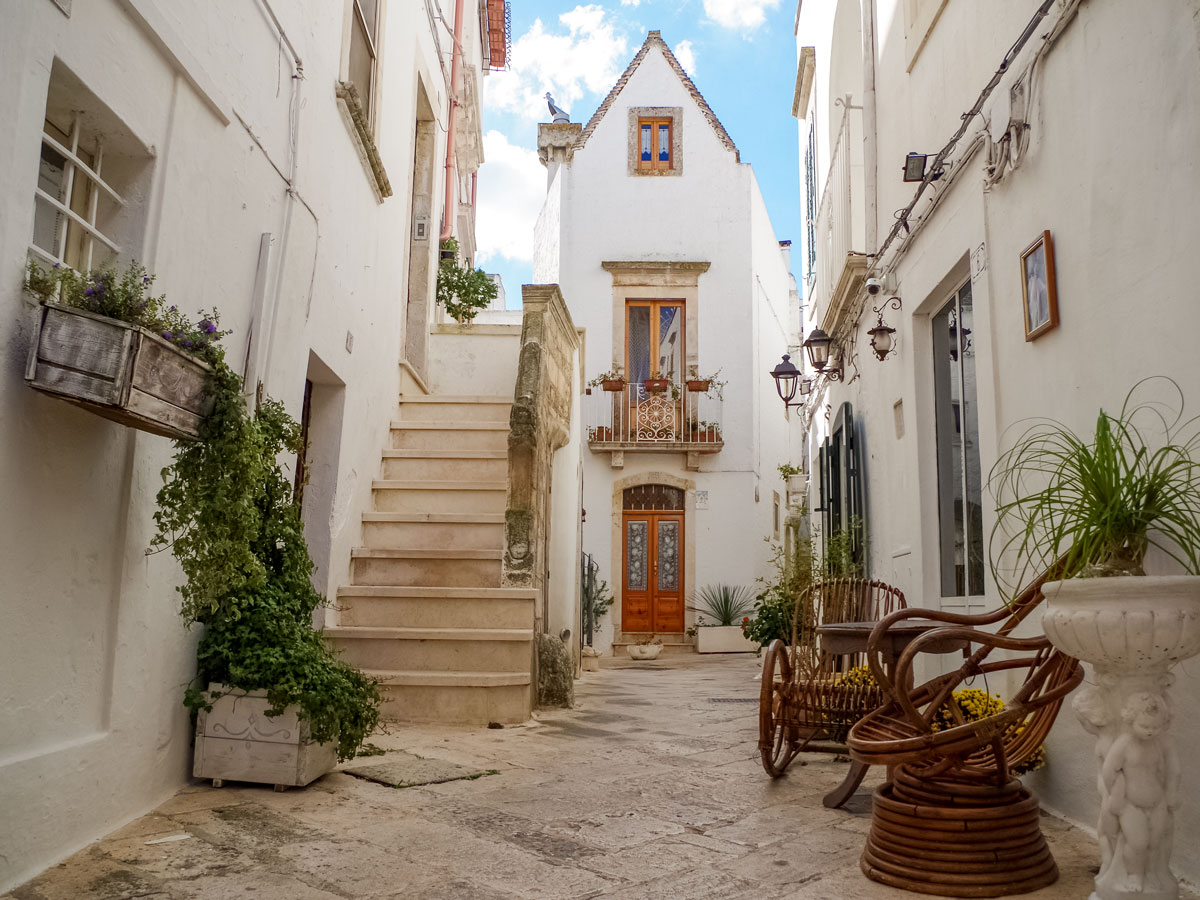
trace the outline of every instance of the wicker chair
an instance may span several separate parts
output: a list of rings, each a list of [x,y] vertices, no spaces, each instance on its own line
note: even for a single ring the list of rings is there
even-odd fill
[[[900,611],[884,618],[871,636],[867,662],[890,700],[854,724],[846,741],[857,763],[889,766],[889,780],[875,791],[872,828],[860,866],[872,880],[911,891],[961,897],[994,897],[1034,890],[1057,881],[1057,868],[1040,831],[1038,802],[1012,773],[1040,749],[1064,699],[1084,678],[1080,663],[1054,649],[1044,637],[1012,638],[1015,628],[1041,603],[1043,576],[1009,606],[986,615],[970,616],[926,610]],[[988,689],[987,676],[1008,672],[1025,672],[1020,685],[999,713],[965,722],[955,703],[948,707],[957,725],[937,731],[933,719],[963,682],[980,676]],[[958,669],[910,689],[912,665],[923,646],[948,637],[965,639],[978,646]],[[915,640],[900,657],[890,680],[879,661],[878,646],[887,627],[911,614],[947,623]],[[980,629],[1003,622],[994,633]]]
[[[838,622],[875,621],[907,606],[902,592],[882,582],[859,579],[832,579],[812,586],[798,597],[794,610],[790,646],[777,639],[770,644],[764,661],[760,699],[760,754],[765,771],[773,777],[781,776],[799,752],[846,752],[845,738],[853,722],[887,700],[881,688],[865,679],[846,678],[849,671],[867,663],[866,654],[829,654],[821,649],[815,632],[818,625]],[[862,780],[860,773],[850,791]]]

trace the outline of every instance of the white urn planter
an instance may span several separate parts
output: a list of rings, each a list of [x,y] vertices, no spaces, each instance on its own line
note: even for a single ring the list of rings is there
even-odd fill
[[[740,625],[732,626],[702,626],[697,628],[696,636],[697,638],[696,647],[698,653],[724,653],[755,652],[758,648],[758,644],[746,638]]]
[[[653,660],[657,658],[662,650],[662,644],[629,644],[627,648],[628,655],[635,660]]]
[[[1131,576],[1111,578],[1075,579],[1046,583],[1043,628],[1048,639],[1060,650],[1094,666],[1097,685],[1082,688],[1072,703],[1085,729],[1095,735],[1101,810],[1098,826],[1101,865],[1092,897],[1104,900],[1176,900],[1179,885],[1169,868],[1175,810],[1179,801],[1180,763],[1169,733],[1171,711],[1167,691],[1174,679],[1169,670],[1177,662],[1200,653],[1200,576]]]
[[[246,692],[216,684],[209,684],[209,694],[226,692],[212,703],[212,711],[201,710],[197,717],[193,777],[212,779],[214,787],[220,787],[225,780],[273,784],[278,791],[288,786],[304,786],[333,769],[337,764],[336,742],[317,744],[310,739],[308,721],[300,720],[295,707],[288,707],[278,716],[270,717],[265,714],[271,708],[265,691]]]

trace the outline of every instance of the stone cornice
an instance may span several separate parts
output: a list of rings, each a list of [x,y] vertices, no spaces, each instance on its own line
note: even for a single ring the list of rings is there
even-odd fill
[[[696,285],[699,277],[709,269],[711,264],[709,261],[620,260],[618,261],[601,261],[601,267],[612,275],[614,285],[661,284]]]

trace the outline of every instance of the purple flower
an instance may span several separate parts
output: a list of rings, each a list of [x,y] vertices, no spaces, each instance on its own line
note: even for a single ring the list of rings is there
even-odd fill
[[[199,324],[200,329],[205,333],[210,335],[216,332],[217,328],[214,323],[204,318]]]
[[[152,279],[148,276],[144,276],[143,279],[143,283],[145,284],[149,284],[151,280]]]
[[[162,333],[165,339],[171,340],[173,336],[171,331],[163,331]]]
[[[53,264],[53,269],[57,269],[61,267],[61,264],[57,262]]]
[[[190,348],[194,346],[194,342],[193,341],[189,339],[184,342],[184,346],[188,348]]]
[[[177,310],[177,306],[173,305],[168,309],[173,312]]]
[[[95,292],[93,288],[89,288],[85,290],[84,295],[87,296],[92,296]]]

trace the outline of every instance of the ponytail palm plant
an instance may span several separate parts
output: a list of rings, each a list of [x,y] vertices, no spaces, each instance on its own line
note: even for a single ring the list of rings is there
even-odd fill
[[[1080,436],[1059,421],[1040,419],[1030,422],[1011,448],[1001,455],[988,478],[998,508],[990,542],[992,572],[998,583],[1014,595],[1030,581],[1059,562],[1060,577],[1086,576],[1145,575],[1144,560],[1149,548],[1156,547],[1192,575],[1200,575],[1200,418],[1183,419],[1183,392],[1173,380],[1160,376],[1141,380],[1130,390],[1117,417],[1100,411],[1093,435]],[[1135,401],[1135,395],[1149,382],[1170,386],[1171,402]]]

